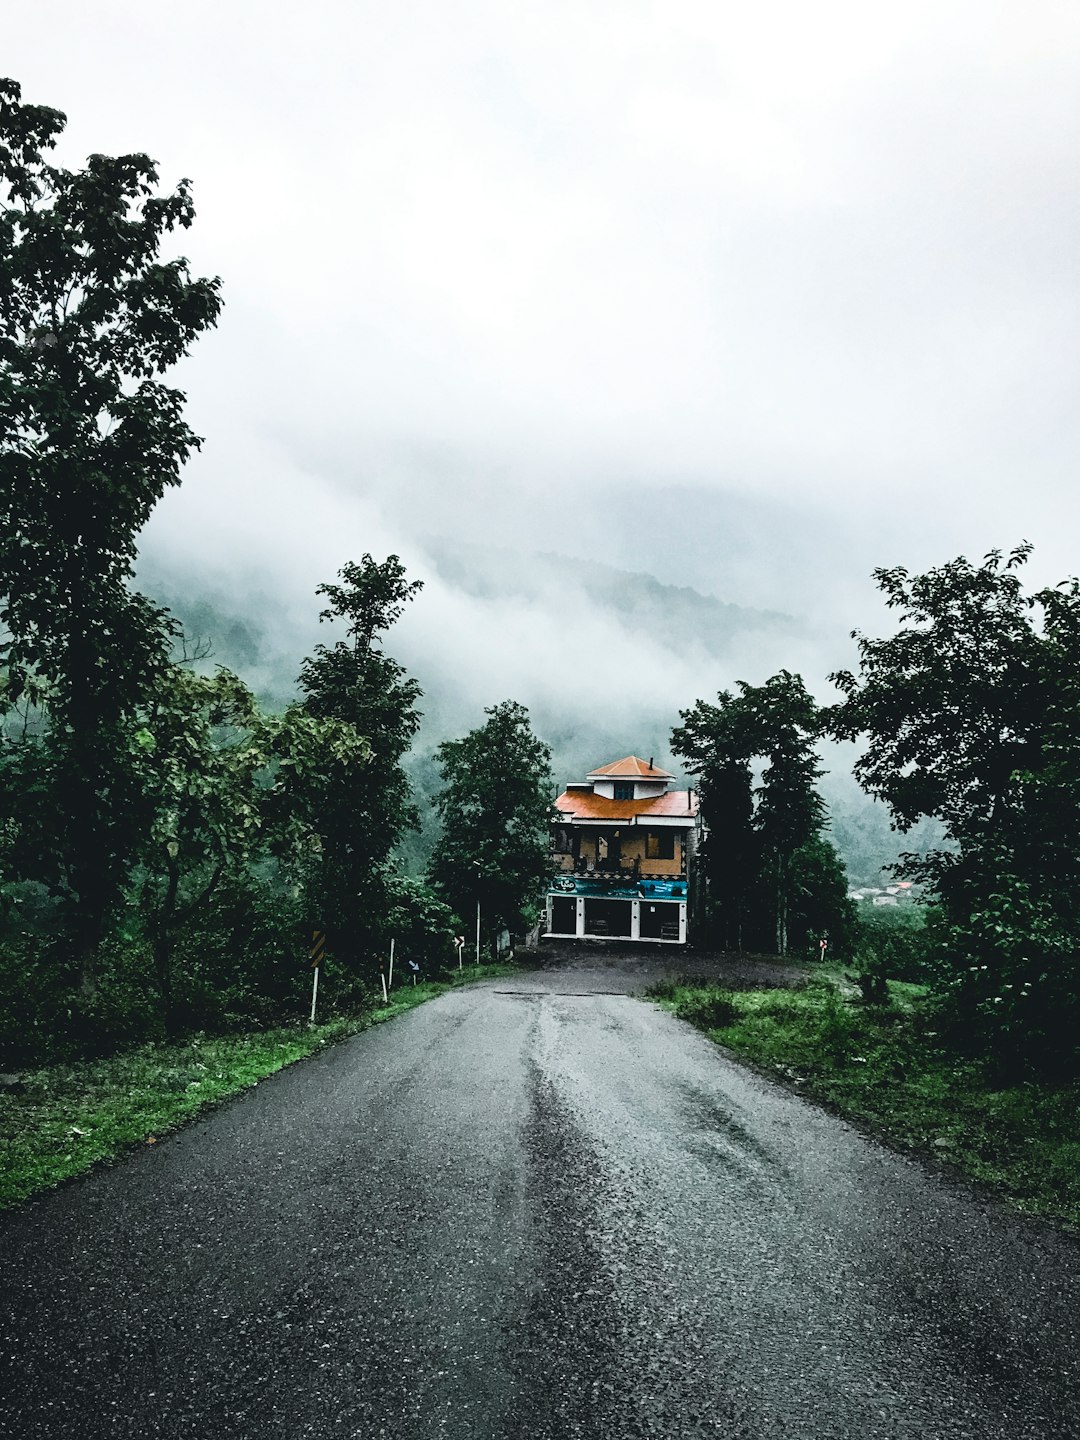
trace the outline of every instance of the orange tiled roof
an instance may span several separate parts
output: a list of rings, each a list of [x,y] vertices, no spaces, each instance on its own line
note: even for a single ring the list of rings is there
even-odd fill
[[[669,791],[660,795],[630,800],[616,800],[588,791],[575,791],[562,793],[555,802],[556,809],[571,819],[606,820],[629,822],[637,818],[646,820],[651,816],[678,818],[693,820],[698,814],[698,795],[685,791]]]
[[[608,778],[628,778],[671,779],[675,778],[671,773],[651,765],[635,756],[628,756],[589,772],[589,778],[600,776]]]

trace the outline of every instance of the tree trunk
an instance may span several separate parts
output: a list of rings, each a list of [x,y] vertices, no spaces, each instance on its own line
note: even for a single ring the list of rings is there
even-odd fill
[[[783,864],[778,862],[777,867],[776,890],[776,943],[778,956],[785,957],[787,953],[787,911],[786,878]]]

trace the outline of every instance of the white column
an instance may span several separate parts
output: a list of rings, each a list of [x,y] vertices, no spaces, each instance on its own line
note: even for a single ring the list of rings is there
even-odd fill
[[[578,897],[576,901],[576,936],[580,938],[585,935],[585,901],[584,897]]]
[[[679,939],[681,943],[685,943],[687,936],[687,906],[685,902],[679,904]]]
[[[631,902],[631,932],[630,936],[631,940],[640,940],[640,915],[641,903],[638,899]]]

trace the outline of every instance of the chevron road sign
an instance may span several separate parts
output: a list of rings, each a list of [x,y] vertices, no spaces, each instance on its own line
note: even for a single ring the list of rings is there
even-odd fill
[[[310,1019],[312,1025],[315,1021],[317,992],[318,990],[319,970],[325,947],[325,933],[317,929],[312,931],[312,942],[309,953],[311,961],[311,967],[314,972]]]

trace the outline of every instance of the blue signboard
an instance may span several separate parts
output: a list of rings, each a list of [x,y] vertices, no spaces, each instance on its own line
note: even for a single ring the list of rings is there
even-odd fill
[[[592,898],[662,900],[685,900],[687,893],[686,880],[643,879],[635,883],[621,882],[609,882],[597,879],[587,879],[568,874],[556,877],[548,892],[553,895],[574,895]]]

